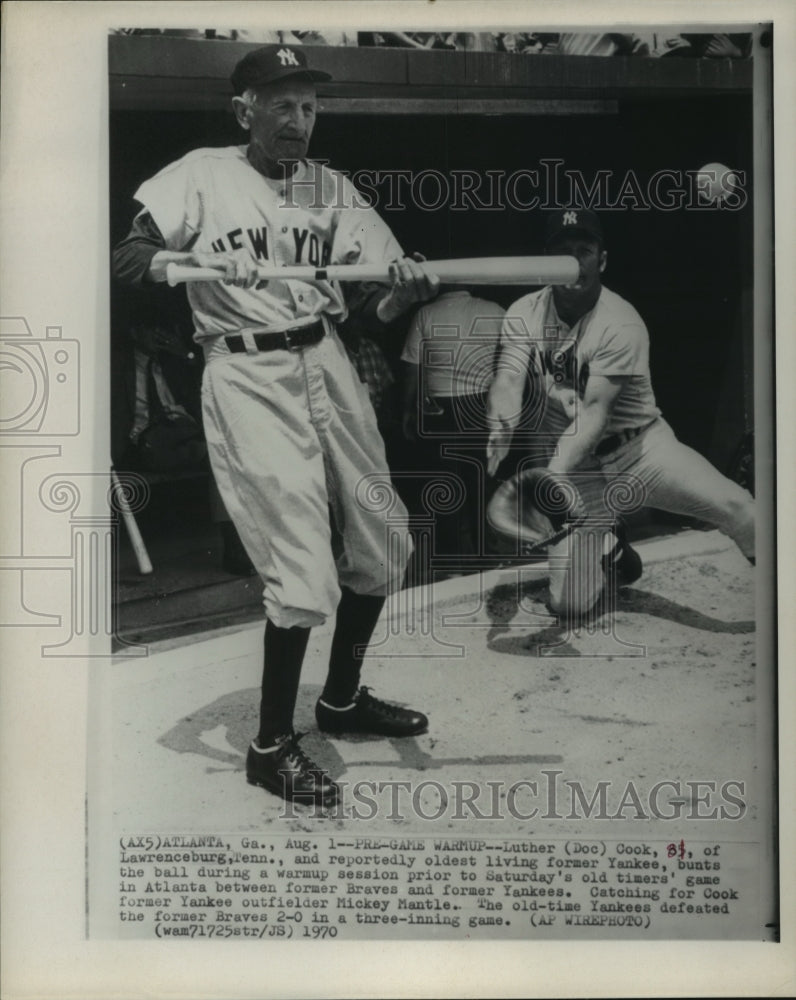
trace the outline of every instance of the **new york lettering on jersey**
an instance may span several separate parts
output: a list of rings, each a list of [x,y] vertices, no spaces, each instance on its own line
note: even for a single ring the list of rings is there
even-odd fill
[[[560,346],[543,350],[537,347],[535,354],[535,363],[540,374],[550,378],[557,386],[576,388],[582,399],[589,374],[589,366],[588,362],[579,363],[574,343],[570,343],[565,347]]]
[[[239,227],[229,231],[222,236],[210,237],[210,248],[216,252],[232,251],[244,248],[248,249],[254,258],[259,261],[269,261],[273,255],[269,250],[269,228],[265,226]],[[319,234],[308,229],[292,226],[289,231],[294,252],[292,264],[307,264],[317,267],[323,267],[330,263],[332,250],[331,245]],[[289,244],[290,238],[282,241]]]

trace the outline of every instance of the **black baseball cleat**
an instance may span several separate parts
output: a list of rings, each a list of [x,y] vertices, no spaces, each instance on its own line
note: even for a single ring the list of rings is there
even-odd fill
[[[428,718],[421,712],[401,708],[373,697],[364,685],[358,691],[351,706],[342,710],[327,704],[320,699],[316,704],[316,719],[319,727],[322,731],[330,733],[359,733],[393,737],[405,737],[418,735],[427,731],[428,725]]]
[[[642,560],[638,553],[628,543],[624,543],[622,553],[616,565],[617,577],[617,585],[620,587],[628,586],[636,582],[643,575],[643,565]]]
[[[603,571],[609,580],[613,579],[617,588],[629,586],[634,583],[643,575],[643,564],[640,556],[629,544],[625,527],[620,521],[614,529],[617,540],[613,548],[601,558]]]
[[[249,783],[266,789],[288,801],[309,805],[313,804],[328,807],[335,805],[339,798],[339,787],[322,768],[315,764],[299,746],[300,735],[289,733],[275,739],[273,749],[259,751],[253,744],[249,747],[246,763],[246,776]]]

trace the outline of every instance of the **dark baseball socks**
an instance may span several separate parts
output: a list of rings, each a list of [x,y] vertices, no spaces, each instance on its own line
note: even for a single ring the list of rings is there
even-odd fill
[[[266,625],[264,644],[264,663],[261,692],[260,723],[257,743],[260,748],[270,747],[276,737],[292,732],[293,719],[301,671],[310,632],[308,627],[279,628],[269,620]],[[319,704],[330,712],[345,711],[353,707],[358,690],[363,654],[371,638],[386,598],[356,594],[348,588],[343,588],[332,642],[328,674]]]
[[[372,636],[386,598],[357,594],[343,587],[331,648],[328,674],[321,697],[316,706],[316,719],[322,732],[361,733],[398,737],[414,735],[426,731],[428,723],[426,715],[378,700],[359,686],[363,655]],[[309,627],[279,628],[268,620],[265,631],[259,732],[250,752],[260,758],[258,770],[271,767],[263,758],[280,755],[286,739],[292,738],[294,714],[302,666],[310,633]],[[307,776],[312,763],[307,761],[298,768],[303,771],[302,782]]]
[[[261,691],[260,724],[257,738],[249,747],[246,762],[246,775],[249,783],[265,788],[287,800],[330,807],[339,800],[339,788],[325,771],[313,762],[299,745],[299,738],[293,733],[293,718],[301,671],[310,632],[308,627],[279,628],[269,620],[266,625],[264,643],[264,665]]]
[[[261,690],[260,721],[257,744],[262,750],[271,747],[276,738],[292,732],[294,713],[301,671],[311,628],[297,627],[279,628],[269,620],[266,624],[264,642],[264,663]]]
[[[321,705],[333,709],[351,708],[358,688],[364,652],[371,638],[385,602],[384,597],[357,594],[347,588],[342,588],[342,595],[338,606],[336,625],[331,648],[328,674],[320,700]]]
[[[375,698],[365,687],[359,688],[359,684],[363,655],[372,636],[386,598],[357,594],[343,587],[331,650],[328,676],[321,696],[316,705],[316,719],[320,730],[331,733],[357,733],[401,738],[427,731],[428,721],[425,715],[419,712],[402,708]]]

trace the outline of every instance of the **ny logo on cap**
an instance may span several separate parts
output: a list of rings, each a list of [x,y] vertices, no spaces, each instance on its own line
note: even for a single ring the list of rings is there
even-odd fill
[[[573,211],[568,211],[564,213],[563,220],[563,225],[577,225],[578,220],[577,217],[577,213]]]
[[[293,65],[298,67],[299,63],[295,54],[291,49],[283,48],[277,52],[277,56],[280,60],[282,66]]]

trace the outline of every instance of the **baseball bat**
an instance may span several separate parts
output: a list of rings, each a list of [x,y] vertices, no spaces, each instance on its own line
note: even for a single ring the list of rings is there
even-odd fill
[[[420,266],[446,284],[505,285],[515,284],[526,285],[568,284],[577,280],[579,268],[575,257],[553,256],[487,257],[422,261]],[[308,282],[319,281],[391,281],[390,266],[387,262],[373,264],[331,265],[319,268],[311,265],[283,266],[261,266],[257,268],[258,280],[290,279]],[[223,280],[225,272],[214,268],[193,267],[171,263],[167,265],[167,279],[170,286],[186,282]]]
[[[136,559],[140,574],[147,575],[154,571],[145,545],[133,513],[128,503],[122,486],[115,471],[111,469],[111,479],[115,494],[116,503],[122,515]]]

